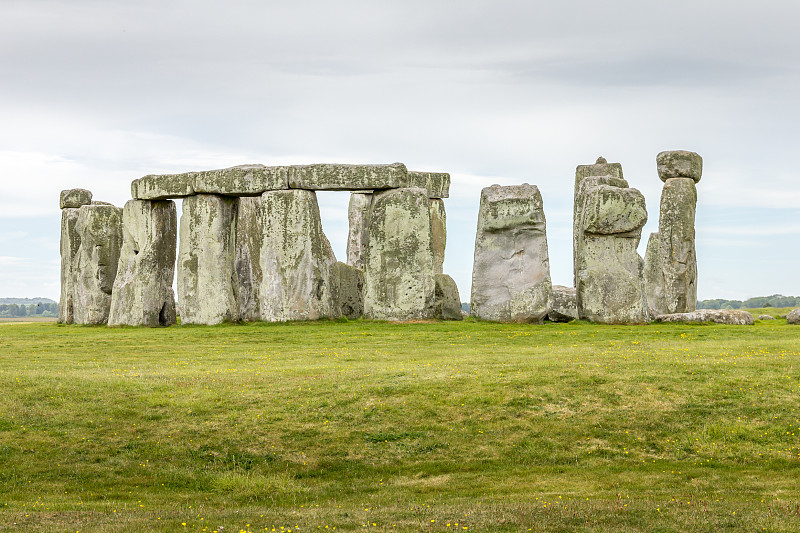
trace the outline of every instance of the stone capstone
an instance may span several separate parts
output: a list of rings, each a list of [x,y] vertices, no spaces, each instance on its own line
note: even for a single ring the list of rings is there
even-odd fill
[[[182,324],[202,324],[209,325],[239,320],[239,305],[236,297],[237,283],[235,270],[236,200],[232,198],[208,194],[192,195],[184,199],[180,224],[180,238],[177,265],[177,284]]]
[[[166,199],[187,197],[193,195],[195,192],[194,188],[195,172],[188,172],[179,174],[149,175],[143,177],[135,180],[131,183],[131,194],[133,199],[152,200],[162,200]]]
[[[408,171],[409,183],[409,187],[419,187],[427,190],[429,198],[434,199],[449,198],[450,176],[448,173]]]
[[[687,178],[673,178],[666,181],[663,187],[661,199],[659,225],[659,265],[663,276],[664,306],[666,313],[679,313],[695,311],[697,292],[697,270],[695,244],[695,216],[697,196],[694,180]]]
[[[359,269],[341,262],[337,262],[335,268],[337,295],[336,299],[340,315],[350,320],[358,319],[363,316],[363,299],[364,277],[363,272]]]
[[[428,318],[432,309],[435,290],[434,263],[431,235],[430,207],[427,190],[419,188],[401,188],[375,193],[370,214],[365,265],[364,314],[366,318],[382,320],[407,320]]]
[[[77,188],[75,189],[62,190],[60,194],[60,209],[73,208],[79,208],[84,205],[92,204],[92,195],[91,191],[84,189]]]
[[[112,326],[120,325],[137,326],[168,326],[176,323],[175,300],[173,286],[177,239],[177,216],[175,202],[168,201],[129,200],[124,206],[122,216],[122,243],[116,276],[113,287],[108,324]]]
[[[255,164],[231,167],[226,169],[206,171],[196,173],[194,179],[194,189],[196,193],[210,193],[237,197],[260,196],[266,191],[288,189],[289,166],[275,166],[271,167]]]
[[[548,320],[555,322],[567,322],[578,319],[577,298],[576,288],[557,285],[552,285],[552,291],[551,308],[547,316]]]
[[[363,271],[365,258],[368,233],[367,229],[368,225],[370,209],[372,204],[373,194],[369,193],[355,192],[351,194],[348,209],[348,216],[349,228],[347,246],[347,264],[355,267]]]
[[[406,166],[400,162],[388,165],[360,165],[326,164],[299,165],[290,167],[288,181],[289,187],[293,189],[318,190],[375,190],[408,187],[409,183],[409,178]]]
[[[717,310],[703,309],[690,312],[659,315],[655,319],[656,322],[704,323],[709,322],[734,325],[753,325],[754,321],[753,317],[750,313],[740,310]]]
[[[236,226],[235,265],[237,284],[237,296],[240,319],[246,321],[260,321],[259,303],[260,299],[259,294],[263,280],[261,268],[260,257],[264,234],[262,226],[263,215],[262,210],[262,196],[257,197],[243,197],[238,199]]]
[[[657,167],[659,178],[663,181],[674,178],[690,178],[696,183],[700,181],[702,174],[702,157],[696,153],[688,151],[678,150],[680,151],[666,151],[659,153],[656,157]]]
[[[446,241],[446,214],[443,200],[439,199],[430,199],[430,205],[431,227],[431,237],[434,259],[434,272],[437,274],[443,274],[443,264],[445,255]]]
[[[111,297],[119,259],[122,240],[122,210],[114,206],[89,204],[80,207],[75,229],[80,237],[80,244],[76,256],[76,267],[73,271],[74,278],[73,287],[73,310],[74,322],[80,324],[107,324],[111,302]]]
[[[61,262],[61,279],[58,323],[70,324],[74,322],[74,285],[77,268],[77,255],[80,244],[80,236],[77,229],[77,224],[80,208],[62,208],[60,248]]]
[[[442,320],[463,320],[463,316],[458,288],[455,282],[449,275],[438,273],[435,276],[435,291],[432,317]]]
[[[641,228],[647,220],[644,197],[637,189],[582,182],[577,199],[584,205],[575,211],[583,216],[579,222],[581,234],[577,256],[577,283],[576,287],[579,316],[594,322],[605,323],[642,323],[648,320],[642,275],[644,265],[636,250],[640,240]]]
[[[790,311],[786,316],[787,324],[791,324],[795,325],[800,324],[800,308]]]
[[[265,321],[314,320],[322,318],[338,318],[340,313],[337,301],[336,272],[336,260],[329,242],[323,232],[316,195],[312,190],[269,191],[262,196],[262,214],[263,240],[260,256],[261,270],[263,279],[259,293],[259,304],[260,318]]]
[[[481,319],[504,322],[541,323],[548,312],[551,292],[551,283],[546,233],[546,224],[541,195],[537,186],[524,184],[515,186],[503,186],[495,185],[483,189],[481,193],[474,257],[470,314]]]

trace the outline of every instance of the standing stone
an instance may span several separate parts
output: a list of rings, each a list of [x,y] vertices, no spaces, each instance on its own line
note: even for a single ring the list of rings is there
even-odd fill
[[[663,273],[664,301],[666,313],[681,313],[694,311],[696,306],[697,288],[697,271],[695,241],[695,218],[697,195],[694,179],[689,178],[671,178],[666,180],[662,191],[659,227],[659,257],[661,269]]]
[[[443,274],[443,264],[445,255],[446,241],[446,214],[443,200],[439,199],[430,199],[430,205],[431,227],[431,236],[434,259],[434,274]]]
[[[363,298],[364,276],[362,271],[352,266],[337,261],[335,269],[336,281],[335,285],[337,292],[338,311],[340,315],[350,320],[354,320],[363,316]]]
[[[262,196],[257,197],[243,197],[238,199],[236,230],[236,240],[235,267],[237,283],[237,296],[240,319],[246,321],[255,321],[260,320],[259,304],[259,295],[263,279],[260,260],[261,249],[264,239],[262,204]]]
[[[432,310],[435,288],[433,249],[431,239],[431,222],[428,192],[421,188],[405,188],[379,192],[374,195],[370,218],[365,266],[364,313],[367,318],[383,320],[407,320],[428,318]]]
[[[578,198],[584,181],[591,177],[595,181],[602,176],[602,183],[619,187],[628,187],[628,183],[624,180],[622,168],[620,163],[609,163],[602,156],[597,159],[595,164],[589,165],[580,165],[576,167],[574,187],[573,237],[573,253],[574,281],[577,287],[577,266],[580,261],[579,255],[583,232],[581,227],[583,202]]]
[[[357,268],[363,271],[364,267],[368,230],[369,213],[372,203],[373,193],[365,193],[355,192],[351,194],[348,210],[349,231],[347,245],[347,264]]]
[[[73,300],[74,322],[80,324],[105,324],[108,320],[111,302],[111,296],[117,269],[122,239],[122,209],[109,205],[89,205],[81,206],[75,228],[80,237],[80,243],[76,258],[76,267],[74,271]]]
[[[495,185],[482,189],[476,237],[472,278],[471,314],[481,319],[505,322],[524,322],[541,323],[549,310],[551,283],[546,232],[546,223],[541,195],[536,186],[524,184],[516,186],[503,186]]]
[[[435,277],[435,292],[434,307],[432,317],[442,320],[463,320],[460,297],[456,283],[449,275],[437,273]]]
[[[79,208],[63,208],[62,212],[60,245],[61,259],[61,287],[58,322],[67,324],[74,323],[74,288],[75,274],[77,267],[76,257],[80,244],[80,237],[77,230],[77,222],[79,214]]]
[[[177,281],[182,324],[216,324],[226,321],[235,321],[239,319],[238,303],[236,297],[236,276],[234,268],[236,224],[236,201],[232,198],[208,194],[200,194],[184,198],[180,225],[180,236]]]
[[[269,191],[263,195],[263,242],[260,255],[260,263],[263,279],[259,293],[259,309],[261,320],[267,321],[312,320],[323,318],[338,318],[340,314],[336,299],[336,259],[329,242],[323,232],[316,195],[312,190]]]
[[[573,287],[567,287],[559,285],[553,285],[552,292],[551,309],[547,316],[548,320],[555,322],[568,322],[578,318],[577,299],[576,289]]]
[[[122,223],[123,238],[118,267],[113,289],[108,325],[150,326],[168,326],[176,323],[175,296],[172,288],[176,256],[177,234],[177,216],[175,202],[167,200],[163,201],[129,200],[123,208]]]
[[[650,317],[655,317],[667,313],[664,289],[664,274],[661,263],[660,250],[660,236],[658,232],[650,234],[645,255],[643,275],[644,279],[646,299],[648,308],[648,313]]]
[[[637,252],[642,228],[647,220],[644,196],[637,190],[583,180],[577,198],[582,204],[580,226],[582,233],[582,240],[578,256],[577,283],[578,316],[594,322],[607,323],[639,323],[648,321],[642,275],[643,263]]]

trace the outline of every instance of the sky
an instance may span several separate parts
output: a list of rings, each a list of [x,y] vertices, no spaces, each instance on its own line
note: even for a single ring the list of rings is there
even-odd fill
[[[208,1],[0,0],[0,297],[59,297],[59,191],[79,187],[92,190],[95,198],[122,206],[130,197],[130,181],[145,175],[220,168],[254,162],[268,165],[331,162],[368,164],[402,162],[410,169],[449,172],[453,181],[446,204],[448,231],[445,271],[457,281],[462,301],[468,301],[480,189],[495,184],[535,183],[543,194],[553,283],[572,286],[572,203],[575,166],[603,157],[622,164],[626,180],[646,196],[649,217],[639,250],[643,256],[649,232],[657,231],[660,191],[654,156],[663,150],[688,149],[704,157],[704,173],[698,185],[697,220],[698,298],[740,299],[776,293],[800,296],[800,97],[800,2],[772,0],[742,3],[712,0],[653,2],[640,0],[488,1]],[[345,259],[348,193],[319,193],[324,228],[339,260]]]

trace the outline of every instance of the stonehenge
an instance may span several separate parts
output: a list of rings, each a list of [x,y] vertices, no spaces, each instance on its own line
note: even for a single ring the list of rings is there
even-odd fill
[[[61,192],[61,303],[58,322],[118,326],[168,326],[176,323],[208,325],[239,321],[276,322],[341,318],[403,321],[428,319],[461,320],[462,314],[457,284],[444,271],[447,220],[444,199],[449,197],[449,173],[411,171],[402,163],[378,165],[321,164],[270,166],[251,164],[213,170],[144,176],[131,182],[131,198],[122,209],[95,199],[87,189],[70,189]],[[643,194],[626,182],[621,165],[603,159],[576,167],[573,196],[573,287],[552,285],[543,198],[535,185],[490,186],[480,192],[470,300],[472,315],[481,320],[528,323],[582,319],[605,324],[633,324],[651,321],[694,320],[697,289],[695,238],[696,184],[702,176],[702,158],[692,151],[667,151],[656,155],[658,177],[664,182],[660,203],[658,231],[649,236],[644,259],[637,250],[648,215]],[[349,191],[347,257],[338,262],[322,226],[316,191]],[[178,219],[176,199],[183,203]]]
[[[401,163],[382,165],[317,164],[288,166],[242,165],[224,169],[144,176],[131,182],[131,200],[121,209],[104,202],[93,201],[90,190],[72,189],[61,191],[61,291],[60,322],[125,326],[167,326],[177,322],[176,309],[180,308],[180,323],[211,325],[231,321],[281,321],[329,318],[404,320],[433,318],[462,319],[458,291],[453,279],[442,274],[447,222],[442,199],[449,196],[450,177],[447,173],[410,171]],[[337,261],[322,228],[315,190],[350,191],[347,263]],[[175,200],[182,199],[182,213],[178,224]],[[177,280],[177,303],[172,286]]]

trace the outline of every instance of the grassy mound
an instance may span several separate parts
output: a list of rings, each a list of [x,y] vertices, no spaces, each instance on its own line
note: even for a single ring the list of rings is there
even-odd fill
[[[590,324],[504,325],[477,322],[397,324],[362,321],[146,329],[17,324],[0,327],[0,531],[313,531],[322,530],[433,531],[799,531],[800,517],[800,328],[779,319],[748,326],[657,324],[646,326],[599,326]]]

